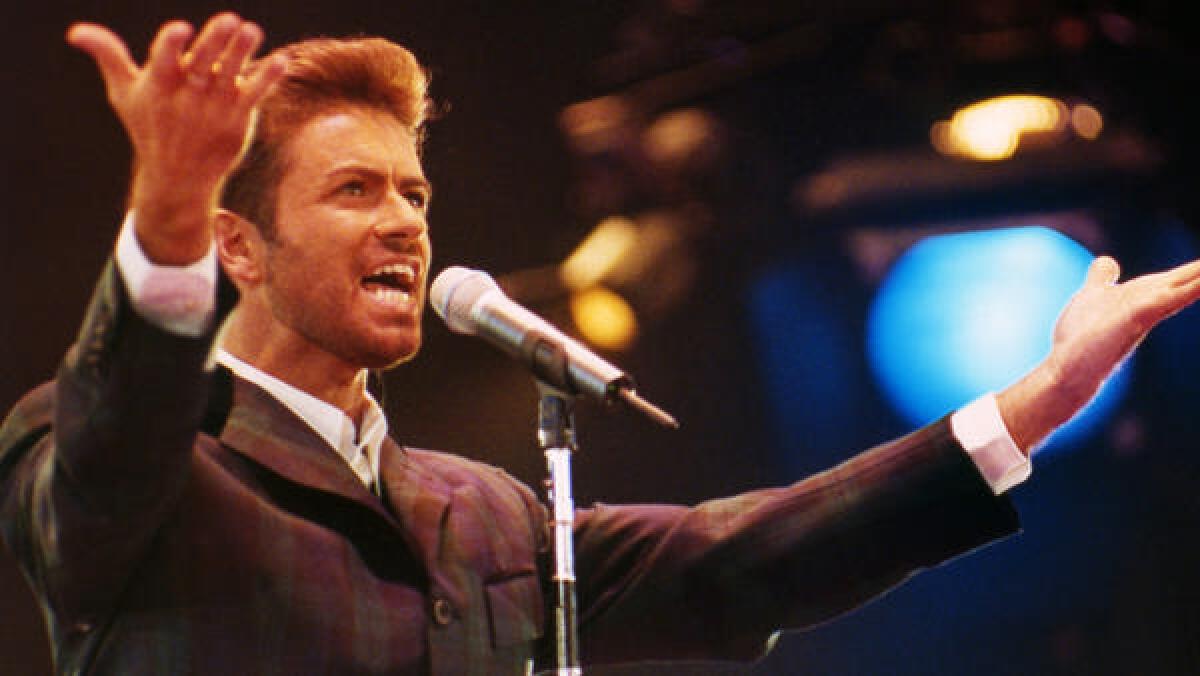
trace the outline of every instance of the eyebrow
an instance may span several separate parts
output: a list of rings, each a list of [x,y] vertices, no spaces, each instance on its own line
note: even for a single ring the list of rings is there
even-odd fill
[[[434,192],[434,186],[428,179],[423,177],[407,177],[398,182],[405,187],[418,187],[425,191],[427,200],[432,200]]]
[[[384,177],[389,173],[367,165],[356,163],[351,163],[334,168],[326,174],[327,179],[333,180],[345,174],[369,174],[373,176]],[[434,185],[423,175],[418,176],[406,175],[398,180],[398,185],[406,188],[417,187],[422,189],[427,193],[427,197],[431,200],[434,193]]]

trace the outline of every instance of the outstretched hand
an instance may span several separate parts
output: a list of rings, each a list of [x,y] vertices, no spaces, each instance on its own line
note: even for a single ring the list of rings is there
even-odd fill
[[[111,104],[127,132],[134,149],[135,168],[130,205],[138,212],[137,233],[145,253],[158,263],[181,264],[200,258],[211,242],[211,214],[224,181],[240,160],[252,127],[256,106],[285,72],[286,62],[276,54],[256,63],[251,60],[264,38],[260,28],[228,12],[211,18],[194,38],[194,29],[184,21],[167,22],[154,39],[144,66],[137,66],[123,40],[104,26],[84,23],[72,25],[67,34],[68,43],[90,55],[99,68]]]
[[[1182,310],[1200,297],[1200,260],[1164,272],[1149,274],[1119,284],[1120,267],[1115,260],[1105,256],[1093,261],[1083,285],[1060,314],[1055,328],[1051,352],[1043,362],[1021,380],[998,395],[1001,412],[1015,441],[1026,452],[1059,425],[1063,424],[1088,403],[1109,376],[1158,323]]]

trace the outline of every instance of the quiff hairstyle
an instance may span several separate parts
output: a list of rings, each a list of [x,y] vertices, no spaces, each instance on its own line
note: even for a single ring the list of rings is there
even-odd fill
[[[264,238],[271,240],[274,235],[278,186],[288,163],[288,140],[305,124],[316,116],[347,108],[364,107],[383,111],[392,115],[411,132],[419,148],[430,106],[427,94],[429,77],[410,51],[383,38],[362,37],[358,38],[315,38],[292,44],[281,49],[288,58],[287,73],[260,105],[251,143],[242,160],[228,180],[222,194],[221,205],[256,225]]]

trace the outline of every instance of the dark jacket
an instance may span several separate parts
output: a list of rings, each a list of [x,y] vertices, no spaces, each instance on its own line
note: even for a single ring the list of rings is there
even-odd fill
[[[103,274],[81,332],[54,381],[36,389],[18,403],[0,430],[0,524],[48,619],[57,671],[66,674],[523,674],[527,658],[550,656],[545,511],[531,490],[502,471],[452,455],[383,444],[380,498],[366,489],[336,452],[285,407],[254,385],[205,368],[213,337],[183,338],[157,329],[133,313],[112,265]],[[806,626],[850,609],[917,571],[1017,529],[1009,501],[993,496],[942,421],[790,487],[753,492],[696,506],[599,506],[578,510],[575,536],[583,663],[672,658],[752,659],[762,654],[777,628]]]

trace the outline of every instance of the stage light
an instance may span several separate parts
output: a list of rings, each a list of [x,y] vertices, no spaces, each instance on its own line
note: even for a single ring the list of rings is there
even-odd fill
[[[605,276],[611,272],[631,250],[638,238],[638,227],[632,220],[619,216],[613,216],[602,221],[561,265],[559,272],[563,284],[569,289],[585,289],[601,282]]]
[[[712,113],[696,108],[683,108],[666,113],[660,116],[642,132],[642,148],[646,158],[656,166],[671,172],[695,173],[711,169],[716,163],[721,153],[722,137],[717,119]]]
[[[602,287],[596,287],[573,294],[570,300],[570,311],[575,324],[586,341],[601,348],[611,350],[624,350],[630,346],[637,334],[637,321],[635,312],[629,304],[617,294]]]
[[[1071,125],[1077,135],[1087,140],[1095,140],[1099,135],[1103,127],[1103,117],[1097,109],[1087,104],[1079,104],[1071,109]]]
[[[1056,99],[1032,95],[1005,95],[981,101],[959,110],[947,121],[938,121],[932,128],[931,139],[936,149],[944,154],[960,156],[983,161],[1003,160],[1013,156],[1025,136],[1037,134],[1051,134],[1062,131],[1066,123],[1067,111],[1066,105]]]
[[[1082,246],[1058,232],[1042,227],[1021,227],[934,236],[920,241],[898,259],[881,285],[868,311],[867,336],[868,359],[884,394],[898,412],[911,424],[922,425],[955,409],[986,392],[1004,389],[1048,354],[1056,317],[1083,280],[1093,256]],[[1064,447],[1087,437],[1119,402],[1126,388],[1130,369],[1127,364],[1104,386],[1096,400],[1077,420],[1055,433],[1051,445]]]
[[[567,106],[560,114],[560,125],[573,149],[584,154],[597,153],[618,148],[624,141],[624,129],[633,115],[631,104],[626,98],[618,95],[609,95]]]

